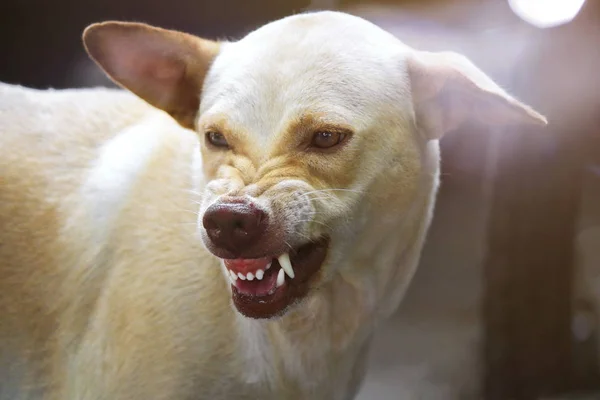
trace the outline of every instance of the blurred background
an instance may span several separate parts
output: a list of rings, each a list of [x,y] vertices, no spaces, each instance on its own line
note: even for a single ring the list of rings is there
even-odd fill
[[[430,50],[455,50],[468,56],[502,86],[549,117],[547,129],[514,127],[494,130],[481,126],[464,126],[442,139],[443,176],[436,214],[418,273],[403,304],[390,322],[381,328],[373,344],[370,371],[358,399],[447,400],[515,400],[600,399],[598,314],[600,310],[600,32],[600,3],[596,0],[312,0],[114,0],[92,1],[58,0],[0,0],[0,81],[40,88],[108,86],[112,85],[87,57],[80,42],[81,31],[90,23],[110,19],[139,21],[214,38],[234,39],[274,19],[306,10],[332,9],[345,11],[369,19],[415,47]]]

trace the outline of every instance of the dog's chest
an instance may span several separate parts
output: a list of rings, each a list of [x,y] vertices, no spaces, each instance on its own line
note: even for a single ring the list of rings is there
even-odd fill
[[[307,371],[296,376],[287,376],[274,382],[235,382],[231,380],[220,382],[211,381],[210,385],[215,388],[220,386],[221,390],[202,391],[202,395],[193,400],[252,400],[256,399],[275,400],[304,400],[308,399],[321,400],[342,400],[353,398],[362,380],[364,363],[361,355],[360,360],[357,354],[353,354],[353,357],[344,357],[345,362],[338,361],[332,364],[331,369],[324,373],[319,373]]]
[[[321,315],[317,318],[297,315],[297,319],[284,318],[280,321],[265,322],[241,318],[237,322],[239,333],[236,350],[227,365],[221,365],[223,373],[218,380],[200,377],[204,384],[198,385],[198,393],[202,393],[197,399],[275,399],[325,399],[329,400],[346,399],[355,391],[362,376],[363,361],[366,355],[365,347],[366,337],[353,336],[350,340],[340,337],[337,332],[346,328],[346,324],[337,322],[329,315],[333,310],[313,310]]]

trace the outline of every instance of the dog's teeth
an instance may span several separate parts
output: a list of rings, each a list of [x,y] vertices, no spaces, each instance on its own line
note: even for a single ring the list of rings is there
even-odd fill
[[[281,267],[292,280],[295,276],[292,265],[290,260],[289,253],[284,253],[278,257],[278,260]]]
[[[233,275],[227,274],[229,279],[230,283],[235,286],[235,281],[232,276]]]
[[[272,262],[269,262],[265,268],[265,271],[270,269],[272,264]]]
[[[242,280],[246,280],[246,276],[241,273],[238,273],[238,277]]]
[[[254,277],[253,273],[249,272],[247,274],[247,278],[250,282],[251,281],[255,278]]]
[[[229,272],[229,274],[232,280],[235,282],[238,278],[237,274],[230,270],[228,270]]]
[[[262,280],[264,275],[264,271],[262,269],[258,269],[255,276],[257,280]]]
[[[282,286],[285,280],[285,274],[283,269],[280,269],[278,273],[276,285],[278,287]]]

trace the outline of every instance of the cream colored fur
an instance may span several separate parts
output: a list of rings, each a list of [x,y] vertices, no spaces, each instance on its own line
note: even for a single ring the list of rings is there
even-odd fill
[[[415,270],[431,217],[439,176],[439,137],[471,117],[491,124],[545,122],[541,116],[508,95],[459,55],[416,52],[365,20],[339,13],[326,12],[294,16],[269,24],[237,42],[222,44],[205,77],[195,132],[182,127],[166,113],[122,90],[94,89],[42,91],[0,84],[0,363],[0,399],[96,400],[253,399],[352,399],[360,385],[373,330],[396,309]],[[222,194],[233,191],[250,194],[260,180],[262,166],[282,159],[280,139],[293,134],[286,126],[306,113],[351,127],[354,133],[348,145],[333,155],[312,156],[306,162],[324,172],[318,190],[328,193],[328,202],[306,196],[311,218],[304,222],[290,209],[285,223],[295,223],[303,235],[330,234],[332,242],[322,274],[306,298],[273,320],[255,320],[240,316],[231,305],[230,290],[219,261],[203,247],[200,219],[204,208]],[[227,168],[218,167],[224,161],[204,146],[202,128],[217,118],[236,130],[244,150]],[[308,192],[315,185],[300,174],[296,180],[278,178],[259,200],[276,209],[276,195]],[[446,87],[458,89],[455,102],[438,102],[437,97]]]

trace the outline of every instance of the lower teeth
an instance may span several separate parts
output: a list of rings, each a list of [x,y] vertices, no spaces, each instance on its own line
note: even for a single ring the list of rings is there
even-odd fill
[[[278,271],[276,283],[276,286],[269,290],[268,295],[272,295],[275,291],[285,283],[285,272],[282,268]],[[232,275],[227,274],[231,283],[234,287],[236,286],[236,282]],[[247,280],[247,276],[246,279],[237,276],[238,280],[240,278],[243,280]]]

